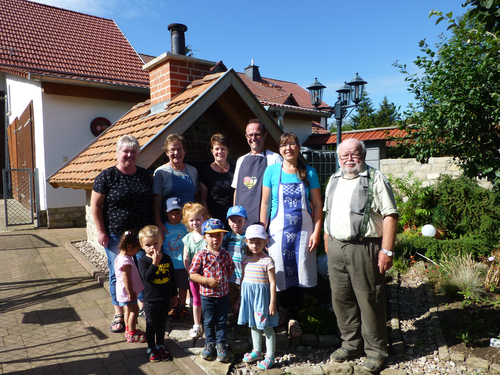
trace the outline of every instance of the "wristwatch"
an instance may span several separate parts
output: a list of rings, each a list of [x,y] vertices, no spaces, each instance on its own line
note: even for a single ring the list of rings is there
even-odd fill
[[[394,256],[394,252],[389,250],[383,249],[380,250],[387,255],[387,256],[392,257]]]

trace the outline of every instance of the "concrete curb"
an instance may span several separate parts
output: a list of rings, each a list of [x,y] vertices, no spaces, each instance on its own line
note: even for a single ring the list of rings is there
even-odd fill
[[[186,375],[206,375],[207,373],[180,348],[174,341],[167,337],[165,338],[165,347],[171,354],[175,365]],[[107,276],[90,262],[87,257],[80,252],[71,242],[66,242],[62,244],[82,266],[99,284],[105,288],[109,294],[109,281]],[[144,331],[145,328],[142,320],[139,320],[138,323]]]

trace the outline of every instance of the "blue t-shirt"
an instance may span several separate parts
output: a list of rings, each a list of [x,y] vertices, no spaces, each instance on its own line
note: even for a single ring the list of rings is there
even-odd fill
[[[168,232],[165,237],[162,247],[162,252],[170,256],[175,269],[184,269],[183,258],[183,253],[184,245],[182,241],[183,238],[187,233],[186,227],[181,223],[174,225],[165,222],[164,224]]]
[[[263,185],[271,189],[271,218],[273,218],[277,210],[278,198],[278,190],[280,171],[282,167],[282,163],[277,163],[267,167],[264,174],[263,181]],[[310,192],[311,189],[320,188],[319,180],[316,172],[314,168],[306,165],[307,176],[309,183],[309,187],[306,187],[306,192],[307,196],[305,200],[309,200]],[[296,183],[301,181],[297,174],[289,174],[281,171],[281,183]]]

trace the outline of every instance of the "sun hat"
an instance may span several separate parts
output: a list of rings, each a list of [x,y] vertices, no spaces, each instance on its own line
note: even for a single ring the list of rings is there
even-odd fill
[[[166,212],[169,212],[175,209],[179,209],[182,210],[182,206],[180,198],[174,197],[173,197],[166,200]]]
[[[211,218],[204,222],[202,226],[202,235],[204,235],[207,233],[228,232],[228,231],[224,229],[224,225],[220,220],[215,218]]]
[[[245,238],[250,239],[257,238],[266,240],[267,238],[267,234],[263,226],[259,224],[255,224],[247,227],[245,234]]]
[[[246,218],[247,218],[247,213],[244,207],[242,206],[233,206],[228,209],[227,216],[226,215],[227,220],[230,216],[240,216]]]

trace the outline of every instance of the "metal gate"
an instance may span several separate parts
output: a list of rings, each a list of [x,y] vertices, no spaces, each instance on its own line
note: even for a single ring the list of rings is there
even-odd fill
[[[6,226],[29,224],[34,224],[34,200],[33,177],[33,171],[30,169],[3,169],[4,200],[5,206],[5,216]]]
[[[308,164],[312,167],[314,167],[317,173],[320,185],[324,185],[329,180],[330,176],[336,172],[336,151],[325,151],[307,150],[301,152]]]

